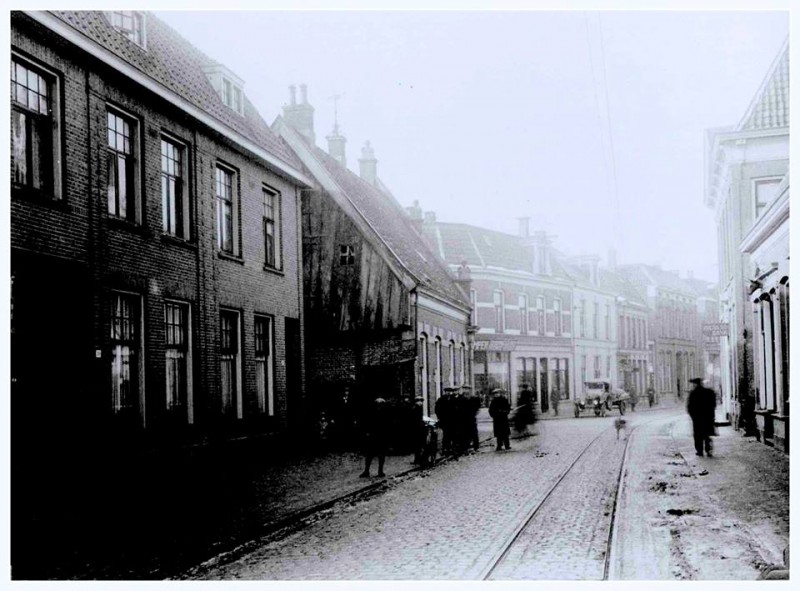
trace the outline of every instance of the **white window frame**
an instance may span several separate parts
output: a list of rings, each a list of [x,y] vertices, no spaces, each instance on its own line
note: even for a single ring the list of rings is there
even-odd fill
[[[130,134],[129,140],[131,152],[127,153],[112,148],[107,140],[105,145],[106,157],[111,158],[112,154],[117,155],[123,154],[130,158],[131,164],[126,169],[126,174],[130,175],[129,183],[132,194],[126,196],[126,215],[120,215],[120,211],[111,211],[107,200],[107,214],[114,219],[123,220],[138,224],[142,223],[142,195],[140,175],[141,155],[140,148],[141,120],[132,114],[114,105],[106,103],[106,135],[109,131],[108,126],[108,115],[113,115],[128,123]],[[119,191],[118,179],[115,179],[115,191]],[[115,171],[118,170],[119,160],[117,160]],[[110,179],[107,179],[106,185],[109,185]],[[108,171],[108,160],[105,169]],[[133,213],[127,213],[130,209]]]
[[[147,27],[146,25],[147,13],[140,11],[121,10],[123,11],[106,11],[105,13],[111,27],[133,43],[143,49],[147,50]],[[123,18],[130,18],[134,24],[133,28],[125,28],[122,23]],[[138,20],[139,24],[139,34],[137,39],[137,32],[135,24]]]
[[[529,321],[528,298],[527,294],[518,294],[518,305],[520,313],[520,328],[521,334],[525,335],[529,334],[530,330]]]
[[[546,313],[545,309],[546,303],[544,296],[537,296],[536,303],[537,325],[537,331],[535,331],[537,335],[546,335]]]
[[[438,401],[442,394],[442,342],[440,337],[435,337],[434,342],[434,351],[435,355],[434,378],[435,396]]]
[[[229,77],[222,75],[221,80],[221,97],[223,104],[231,109],[240,115],[244,115],[244,95],[242,87]]]
[[[553,332],[554,336],[561,336],[563,332],[562,318],[561,299],[559,298],[554,298],[553,302],[554,320],[554,330]]]
[[[471,325],[476,326],[477,324],[477,290],[473,289],[470,289],[470,300],[471,306],[470,317]]]
[[[136,408],[142,425],[145,426],[145,378],[144,361],[145,357],[144,336],[145,319],[142,297],[139,293],[122,290],[114,290],[110,291],[111,303],[109,319],[109,327],[113,332],[114,310],[117,295],[129,299],[134,302],[136,315],[135,324],[137,332],[137,337],[134,341],[135,345],[136,367],[131,369],[131,375],[135,373],[137,381],[137,399],[129,408]],[[112,409],[115,415],[121,414],[126,407],[119,405],[112,397]],[[110,338],[109,345],[109,361],[114,359],[113,352],[116,341]],[[113,390],[113,370],[111,376]]]
[[[428,388],[428,338],[426,334],[422,333],[419,338],[420,346],[419,356],[421,361],[420,366],[421,391],[424,401],[424,407],[426,414],[428,411],[429,393]]]
[[[185,313],[185,338],[186,342],[184,346],[185,350],[185,373],[184,377],[186,385],[186,419],[188,424],[193,424],[194,420],[193,397],[193,364],[192,353],[193,349],[192,330],[192,305],[188,302],[167,298],[164,302],[165,332],[166,334],[167,326],[167,306],[172,305],[181,307]],[[166,366],[167,352],[171,347],[167,345],[167,335],[165,334],[165,381],[167,380]],[[169,401],[166,396],[168,393],[167,383],[165,382],[165,403],[169,411],[170,408]]]
[[[505,333],[505,302],[503,290],[494,290],[493,292],[494,318],[495,329],[496,333]]]
[[[236,381],[235,386],[235,390],[232,394],[231,404],[235,405],[235,414],[237,419],[243,419],[242,388],[242,346],[243,342],[242,327],[242,316],[241,311],[224,307],[219,310],[220,334],[219,349],[220,353],[219,357],[220,369],[220,404],[223,415],[228,415],[225,411],[225,400],[223,396],[222,372],[221,368],[223,359],[222,344],[222,318],[223,314],[228,314],[235,315],[236,321],[236,349],[235,356],[233,360],[234,364],[233,376]]]
[[[175,176],[164,170],[164,160],[165,156],[162,149],[161,157],[162,197],[162,231],[167,235],[187,241],[191,239],[191,207],[189,193],[188,147],[186,143],[166,133],[161,133],[161,143],[171,144],[180,151],[180,173],[177,177],[180,181],[180,188],[175,194],[179,194],[181,222],[179,227],[176,223],[176,231],[172,232],[167,228],[165,223],[166,207],[163,180],[164,176]]]
[[[275,384],[274,379],[275,347],[274,330],[275,320],[272,315],[262,314],[255,314],[253,334],[256,365],[256,381],[257,405],[259,413],[274,417],[275,411]],[[264,336],[267,355],[259,355],[257,324],[265,321],[267,330]],[[263,363],[263,375],[259,374],[258,365]],[[262,388],[262,379],[266,382]]]
[[[778,176],[766,176],[752,179],[752,201],[753,205],[752,209],[754,221],[755,220],[759,219],[764,212],[768,209],[770,205],[778,195],[777,190],[770,200],[760,205],[758,199],[758,190],[759,186],[774,186],[776,190],[782,181],[782,177]]]
[[[265,251],[264,256],[265,266],[269,268],[278,270],[282,269],[282,196],[280,192],[266,185],[262,185],[264,247]],[[273,241],[273,262],[268,261],[267,238],[267,228],[270,223],[273,231],[272,235]],[[268,198],[271,199],[272,205],[268,208],[267,202]],[[272,217],[268,217],[268,210],[272,211]]]
[[[241,252],[239,240],[239,216],[240,198],[238,184],[238,173],[235,169],[217,161],[214,168],[215,207],[216,227],[216,243],[218,251],[229,256],[239,257]],[[231,246],[230,250],[224,249],[223,232],[223,224],[224,220],[222,216],[223,203],[227,201],[223,195],[220,196],[217,177],[217,172],[221,172],[230,175],[231,185],[231,194],[230,198],[231,206],[231,227],[230,231]]]

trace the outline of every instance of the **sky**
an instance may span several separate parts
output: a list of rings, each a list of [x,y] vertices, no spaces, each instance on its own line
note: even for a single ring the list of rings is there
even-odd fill
[[[209,57],[223,63],[245,81],[244,91],[270,124],[289,100],[289,84],[307,84],[309,101],[315,108],[316,143],[325,149],[334,123],[334,95],[338,95],[338,126],[347,139],[347,166],[357,173],[361,148],[368,139],[376,152],[379,176],[404,207],[418,201],[424,211],[434,211],[438,221],[470,224],[516,234],[519,217],[529,217],[531,230],[544,230],[555,237],[556,248],[570,255],[597,254],[604,258],[613,247],[619,264],[643,262],[717,281],[717,244],[713,212],[704,205],[704,129],[738,124],[751,102],[790,29],[787,11],[403,12],[272,12],[156,12]]]

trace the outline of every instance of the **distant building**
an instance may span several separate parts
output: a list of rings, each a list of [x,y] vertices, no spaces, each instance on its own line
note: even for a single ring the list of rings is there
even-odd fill
[[[723,404],[738,426],[750,433],[757,429],[768,443],[779,441],[781,446],[788,438],[788,298],[789,136],[789,48],[787,39],[741,120],[736,126],[707,130],[705,138],[706,146],[705,204],[715,212],[718,234],[720,281],[718,321],[728,330],[720,340]]]
[[[289,103],[273,126],[314,178],[314,188],[302,190],[303,273],[305,292],[306,330],[305,334],[309,389],[315,412],[339,421],[352,419],[354,410],[379,395],[396,404],[411,403],[416,395],[423,396],[427,414],[433,414],[433,406],[445,387],[471,384],[470,305],[467,294],[451,272],[428,247],[409,217],[377,176],[377,160],[369,143],[363,147],[359,177],[346,167],[346,139],[337,126],[328,137],[329,152],[315,146],[313,108],[309,103],[304,86],[298,102],[293,89]]]
[[[618,266],[620,273],[635,286],[640,296],[647,301],[649,311],[648,330],[654,368],[653,383],[658,400],[682,400],[689,389],[689,380],[700,375],[700,357],[697,347],[697,297],[693,288],[679,277],[677,272],[663,270],[655,265],[632,264]]]
[[[437,222],[434,212],[428,212],[420,222],[428,242],[455,273],[468,268],[472,281],[470,293],[473,313],[472,324],[476,326],[474,361],[475,390],[488,402],[492,389],[500,388],[509,392],[514,402],[523,383],[530,384],[541,409],[547,411],[550,406],[550,394],[557,390],[565,401],[574,395],[574,358],[572,338],[572,281],[553,256],[551,239],[542,232],[530,233],[528,218],[520,218],[520,229],[517,236],[464,224]],[[421,218],[414,207],[409,209],[413,217]]]
[[[683,280],[694,289],[697,297],[697,308],[696,347],[701,356],[699,370],[703,371],[696,377],[704,377],[708,387],[713,388],[721,398],[720,338],[715,334],[718,317],[719,307],[718,288],[716,284],[703,280],[694,278],[691,273]]]

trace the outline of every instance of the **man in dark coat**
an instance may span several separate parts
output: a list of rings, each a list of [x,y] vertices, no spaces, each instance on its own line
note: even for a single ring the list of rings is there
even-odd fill
[[[473,393],[470,385],[463,385],[462,388],[466,402],[467,411],[466,415],[467,425],[468,443],[474,451],[478,451],[480,443],[477,424],[477,416],[480,409],[481,403],[480,397]]]
[[[511,449],[509,440],[510,434],[509,420],[508,416],[511,410],[509,402],[505,395],[504,391],[500,389],[493,390],[494,397],[489,406],[489,414],[493,421],[493,425],[494,435],[497,440],[496,451],[500,451],[503,447],[507,450]]]
[[[389,429],[391,425],[389,408],[387,403],[384,399],[379,397],[374,400],[367,412],[363,425],[365,468],[360,477],[369,477],[371,464],[374,457],[378,457],[378,477],[384,477],[384,466],[386,453],[388,446]]]
[[[703,386],[703,381],[700,377],[690,380],[694,387],[689,394],[687,404],[687,410],[692,420],[693,425],[694,443],[697,456],[703,456],[703,450],[710,457],[712,453],[711,435],[714,434],[714,425],[716,398],[714,391]]]
[[[528,426],[534,424],[535,418],[533,404],[534,404],[533,393],[529,384],[523,383],[520,391],[518,395],[517,405],[514,416],[515,431],[529,435]]]

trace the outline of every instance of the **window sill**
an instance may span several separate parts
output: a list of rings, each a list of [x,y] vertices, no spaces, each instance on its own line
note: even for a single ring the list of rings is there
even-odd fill
[[[284,270],[271,266],[265,263],[263,267],[263,270],[267,272],[281,277],[285,276],[285,274]]]
[[[244,260],[242,257],[221,251],[218,251],[218,258],[240,264],[244,266]]]
[[[107,214],[107,218],[109,226],[118,228],[119,229],[123,229],[137,234],[144,235],[144,228],[139,223]]]
[[[12,188],[12,197],[63,211],[67,211],[67,206],[64,200],[55,197],[53,193],[24,187],[16,186]]]
[[[188,240],[167,234],[162,234],[161,239],[163,243],[177,246],[185,248],[190,250],[197,251],[197,244]]]

